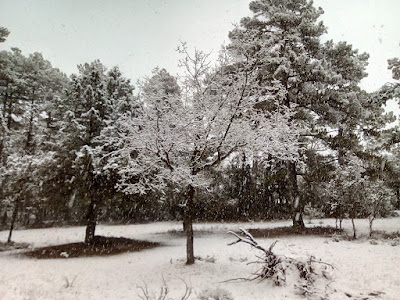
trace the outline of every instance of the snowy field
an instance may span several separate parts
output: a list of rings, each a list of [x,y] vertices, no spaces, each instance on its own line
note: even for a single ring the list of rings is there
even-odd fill
[[[169,222],[120,226],[97,226],[96,235],[123,237],[161,242],[164,246],[140,252],[101,257],[43,260],[38,260],[16,255],[19,251],[0,252],[0,299],[140,299],[141,293],[139,287],[147,287],[149,291],[158,294],[164,278],[170,291],[168,295],[171,299],[180,299],[185,291],[184,280],[192,289],[191,299],[243,299],[247,300],[270,299],[304,299],[293,287],[295,282],[289,279],[285,287],[276,287],[269,281],[255,282],[222,282],[230,279],[249,276],[256,266],[247,264],[259,253],[244,244],[230,246],[226,244],[235,240],[233,236],[226,234],[228,230],[241,228],[267,228],[290,225],[289,221],[256,223],[204,223],[195,225],[195,230],[200,231],[195,237],[195,255],[203,258],[192,266],[185,266],[185,239],[173,231],[182,229],[181,223]],[[391,241],[379,239],[374,242],[365,237],[368,233],[368,220],[356,220],[358,233],[365,236],[356,241],[335,241],[331,238],[311,236],[284,237],[279,239],[274,249],[275,253],[296,258],[304,258],[313,255],[318,259],[335,266],[331,280],[316,284],[316,294],[310,299],[400,299],[400,245],[393,246]],[[16,242],[30,243],[32,247],[37,247],[83,241],[84,235],[84,227],[72,227],[15,231],[12,239]],[[374,221],[374,229],[389,232],[400,231],[400,217]],[[314,220],[306,226],[334,225],[334,220]],[[259,243],[267,247],[276,239],[258,239]],[[2,231],[0,235],[0,241],[6,242],[8,232]],[[344,227],[350,234],[351,228],[351,221],[344,221]]]

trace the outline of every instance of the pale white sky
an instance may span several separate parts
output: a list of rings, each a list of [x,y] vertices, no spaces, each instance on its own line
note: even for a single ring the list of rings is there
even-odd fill
[[[0,25],[8,28],[12,32],[6,42],[0,45],[0,50],[18,47],[26,54],[36,51],[41,52],[52,64],[68,74],[77,72],[76,65],[99,58],[108,67],[119,65],[124,74],[135,83],[137,79],[150,74],[151,70],[157,66],[166,68],[172,75],[178,72],[177,62],[179,57],[175,50],[180,41],[186,41],[190,46],[211,52],[216,57],[221,44],[228,42],[228,33],[241,17],[250,14],[248,7],[249,0],[56,0],[0,0]],[[387,58],[400,57],[400,0],[315,0],[315,5],[323,8],[325,13],[321,18],[328,27],[327,39],[344,40],[352,44],[362,52],[370,53],[369,77],[362,82],[362,86],[369,91],[375,90],[391,79],[391,74],[387,67]]]
[[[248,13],[248,0],[114,0],[0,0],[0,24],[10,29],[11,33],[5,44],[0,47],[16,46],[27,52],[39,51],[56,66],[69,74],[77,71],[76,65],[99,58],[108,67],[119,64],[125,75],[135,80],[145,75],[149,75],[152,69],[157,66],[164,67],[172,73],[177,73],[177,61],[179,56],[175,51],[180,41],[185,41],[192,46],[207,50],[213,49],[216,54],[232,26],[242,16]]]

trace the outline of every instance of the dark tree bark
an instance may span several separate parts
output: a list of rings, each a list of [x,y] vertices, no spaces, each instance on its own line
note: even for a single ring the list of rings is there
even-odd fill
[[[356,229],[354,219],[354,217],[351,217],[351,219],[353,230],[353,239],[356,239],[357,238],[356,233]]]
[[[97,217],[97,206],[94,195],[91,195],[91,200],[89,205],[87,214],[86,218],[87,222],[85,238],[85,243],[90,244],[94,243],[95,232]]]
[[[184,226],[186,237],[187,262],[185,263],[188,265],[194,264],[195,260],[194,256],[193,235],[193,225],[194,203],[194,198],[195,190],[193,186],[189,184],[186,197],[186,204],[184,212]]]
[[[42,225],[45,218],[46,212],[46,208],[42,207],[40,207],[37,212],[35,222],[34,220],[34,225],[38,225],[38,226]]]
[[[296,227],[305,228],[305,225],[303,219],[303,214],[304,206],[302,202],[301,204],[301,199],[298,186],[297,179],[296,166],[295,162],[290,162],[289,160],[288,165],[288,183],[290,191],[289,195],[290,195],[292,205],[293,209],[293,216],[292,214],[293,226]]]
[[[344,165],[344,161],[345,151],[344,149],[345,147],[343,139],[344,139],[344,135],[343,128],[339,127],[338,134],[338,146],[337,144],[338,150],[338,163],[342,166]]]
[[[12,110],[13,106],[13,99],[14,98],[10,97],[10,101],[8,102],[7,115],[7,128],[10,129],[11,129],[12,114],[13,108]]]
[[[306,228],[303,220],[303,210],[304,206],[301,202],[301,198],[299,192],[298,182],[297,181],[296,162],[287,161],[287,169],[288,173],[287,175],[290,201],[292,205],[292,215],[293,227]],[[291,108],[291,99],[287,95],[285,103],[286,107]],[[283,83],[287,90],[288,88],[288,78],[285,78]]]
[[[9,234],[8,238],[7,243],[11,243],[11,240],[14,227],[18,214],[18,212],[20,204],[20,199],[17,199],[15,205],[14,210],[12,216],[11,224],[9,232]]]
[[[375,215],[371,216],[369,218],[369,237],[372,237],[373,229],[373,223],[375,219]]]
[[[4,163],[3,162],[3,157],[4,141],[4,135],[0,137],[0,164]]]

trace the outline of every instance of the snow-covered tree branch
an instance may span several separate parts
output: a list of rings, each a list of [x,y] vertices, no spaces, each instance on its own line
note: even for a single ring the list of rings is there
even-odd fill
[[[182,84],[179,88],[173,78],[164,70],[156,70],[153,76],[144,81],[140,97],[141,109],[139,113],[122,121],[122,130],[119,137],[123,142],[123,148],[115,152],[114,159],[127,162],[119,167],[121,178],[120,187],[126,192],[131,193],[144,192],[150,189],[159,189],[167,182],[173,182],[186,188],[191,198],[186,201],[186,217],[190,216],[188,221],[191,227],[194,189],[209,185],[209,180],[203,171],[219,165],[240,151],[249,151],[260,156],[271,156],[286,160],[295,160],[297,151],[297,130],[291,121],[291,110],[283,106],[273,114],[257,106],[267,95],[258,88],[254,70],[257,66],[250,61],[246,67],[238,67],[234,59],[226,60],[227,52],[213,69],[207,59],[208,55],[196,49],[194,56],[190,56],[185,44],[181,50],[186,55],[180,63],[185,69],[185,75],[181,80]],[[188,263],[193,263],[193,258],[188,256]]]

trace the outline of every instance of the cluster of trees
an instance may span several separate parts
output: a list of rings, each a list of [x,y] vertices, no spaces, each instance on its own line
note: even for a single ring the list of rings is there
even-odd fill
[[[183,76],[176,78],[163,69],[155,69],[151,76],[142,80],[136,94],[130,81],[115,67],[108,70],[99,60],[78,66],[78,73],[68,78],[38,53],[25,56],[16,48],[0,52],[0,199],[1,225],[12,229],[16,221],[23,226],[50,224],[83,223],[87,225],[85,241],[90,244],[94,238],[96,221],[183,220],[187,240],[187,263],[193,263],[193,220],[234,220],[292,218],[294,226],[304,227],[303,214],[305,210],[316,211],[341,220],[345,218],[369,217],[371,226],[374,219],[388,213],[391,206],[400,206],[400,133],[398,128],[386,126],[395,119],[383,109],[386,102],[400,97],[400,59],[389,59],[389,66],[396,81],[373,93],[367,93],[357,85],[366,76],[367,54],[359,52],[346,42],[320,41],[327,28],[318,19],[323,12],[306,0],[257,0],[250,3],[253,17],[246,17],[229,33],[230,44],[222,49],[217,62],[210,62],[208,55],[198,50],[190,51],[185,44],[181,45]],[[4,42],[9,32],[1,27],[0,42]]]

